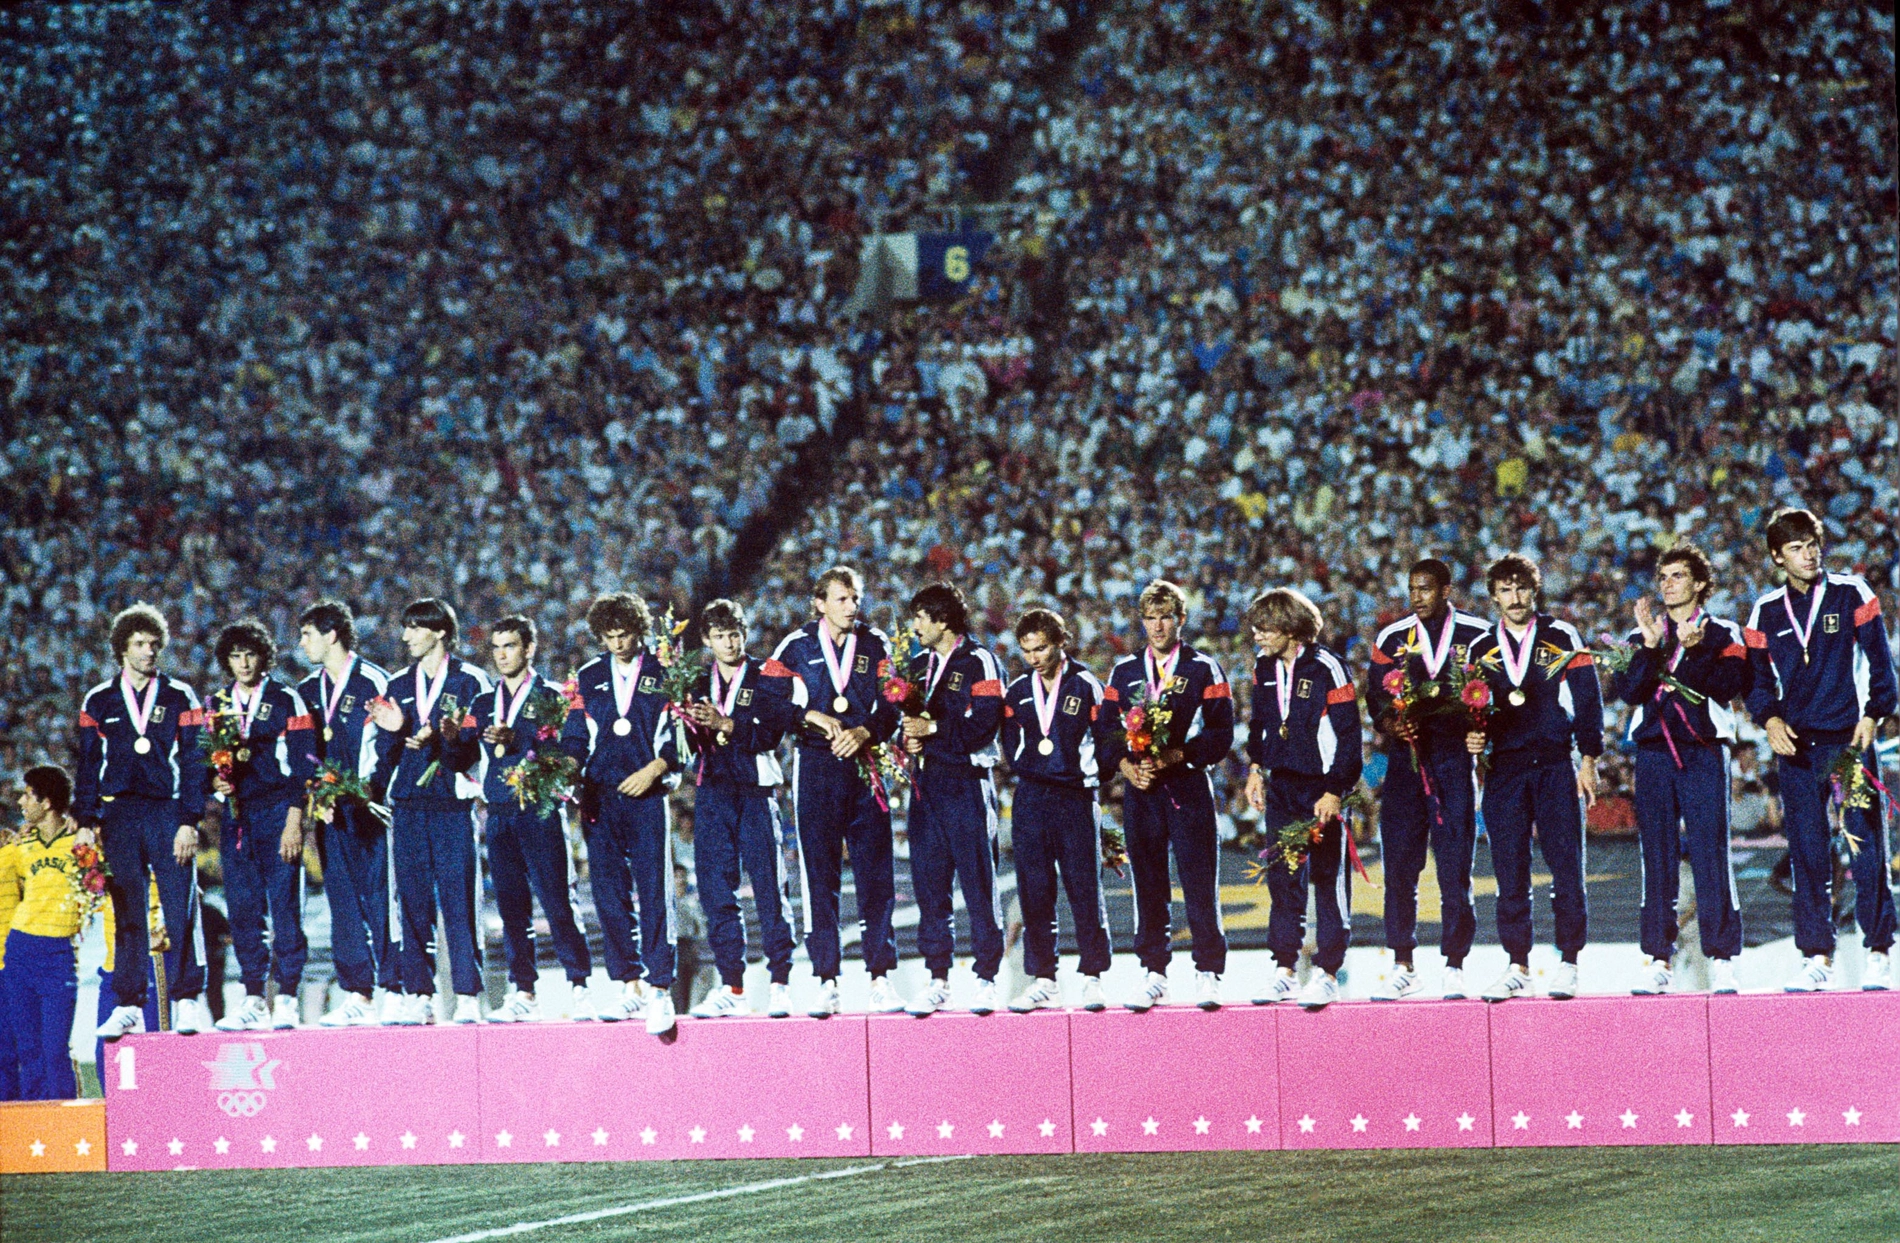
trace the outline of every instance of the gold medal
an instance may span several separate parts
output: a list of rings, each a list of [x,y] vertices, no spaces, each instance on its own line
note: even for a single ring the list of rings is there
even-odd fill
[[[1282,739],[1287,739],[1289,736],[1289,729],[1287,724],[1283,722],[1279,725],[1278,732],[1278,736]]]
[[[1052,740],[1046,737],[1038,743],[1038,750],[1039,754],[1046,756],[1053,754],[1055,748]]]
[[[133,744],[133,748],[136,753],[142,755],[150,753],[152,749],[152,745],[149,739],[143,736],[139,736]]]
[[[326,726],[323,731],[323,738],[326,743],[334,740],[334,731],[332,727]]]
[[[848,711],[850,707],[850,703],[847,697],[842,694],[833,699],[832,706],[836,713],[842,714]]]
[[[630,735],[632,731],[632,727],[631,722],[626,718],[622,717],[615,720],[613,727],[613,731],[616,735],[624,737]]]
[[[247,747],[241,747],[236,750],[235,756],[236,760],[241,763],[249,762],[251,758],[251,750]]]
[[[1507,699],[1510,704],[1515,707],[1521,707],[1526,703],[1527,697],[1525,693],[1522,689],[1514,689],[1508,694]]]
[[[1441,688],[1439,684],[1435,682],[1427,682],[1423,688],[1423,692],[1424,696],[1429,698],[1436,697],[1441,693]]]
[[[493,755],[497,758],[501,758],[505,756],[506,752],[506,746],[500,742],[493,745]]]

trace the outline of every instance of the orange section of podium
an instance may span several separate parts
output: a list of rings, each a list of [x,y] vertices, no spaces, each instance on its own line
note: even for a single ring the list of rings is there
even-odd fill
[[[104,1102],[99,1100],[0,1103],[0,1174],[91,1172],[106,1170],[106,1127]]]

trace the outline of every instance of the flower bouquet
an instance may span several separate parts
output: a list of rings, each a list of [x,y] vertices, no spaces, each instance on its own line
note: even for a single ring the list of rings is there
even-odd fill
[[[366,802],[371,801],[368,783],[357,773],[333,761],[326,760],[307,783],[306,817],[329,823],[334,820],[335,808],[344,798],[353,798]]]
[[[558,740],[569,709],[568,696],[549,687],[538,687],[520,710],[527,734],[524,753],[505,775],[506,784],[516,793],[519,805],[524,809],[532,808],[537,818],[547,818],[562,802],[574,801],[579,767],[576,761],[559,748]]]
[[[1590,654],[1596,659],[1602,661],[1612,674],[1622,674],[1628,670],[1640,645],[1619,640],[1604,632],[1598,636],[1600,647],[1591,650]],[[1660,675],[1661,685],[1678,694],[1687,702],[1693,705],[1699,705],[1705,702],[1707,697],[1689,687],[1666,669]]]
[[[1171,724],[1172,710],[1164,706],[1164,701],[1148,702],[1148,690],[1144,684],[1133,688],[1128,706],[1121,714],[1122,727],[1119,735],[1131,759],[1138,763],[1151,760],[1158,766],[1166,765],[1171,748]],[[1168,685],[1164,695],[1184,686],[1184,679],[1177,678]]]
[[[669,703],[669,713],[691,725],[684,712],[708,666],[709,654],[702,648],[687,653],[680,641],[689,624],[686,620],[677,620],[670,604],[661,622],[656,640],[655,655],[662,668],[659,690]]]
[[[1314,817],[1288,823],[1278,830],[1274,841],[1256,855],[1259,861],[1245,864],[1245,878],[1262,884],[1276,862],[1283,864],[1287,871],[1296,872],[1305,862],[1312,847],[1321,841],[1328,823]],[[1371,807],[1371,794],[1361,783],[1345,796],[1338,815],[1354,867],[1364,876],[1366,871],[1360,863],[1347,821],[1351,813],[1363,813]]]
[[[459,730],[471,722],[466,711],[453,694],[443,694],[437,705],[434,719],[438,736],[438,757],[431,761],[417,780],[418,787],[425,787],[431,784],[440,769],[440,737],[445,736],[451,730]]]
[[[74,898],[82,930],[94,914],[104,909],[108,901],[107,889],[111,874],[99,847],[89,841],[74,844],[72,849],[73,857],[78,870],[73,878]]]
[[[1862,841],[1848,829],[1848,811],[1872,808],[1878,781],[1867,771],[1860,754],[1849,745],[1840,749],[1829,769],[1827,778],[1831,791],[1831,802],[1840,809],[1837,829],[1848,845],[1850,856],[1858,855]]]
[[[235,764],[250,758],[241,733],[241,718],[229,692],[221,690],[213,695],[213,705],[204,713],[204,723],[198,738],[198,745],[206,765],[218,779],[235,786]],[[239,813],[235,790],[226,796],[231,818],[235,819]]]

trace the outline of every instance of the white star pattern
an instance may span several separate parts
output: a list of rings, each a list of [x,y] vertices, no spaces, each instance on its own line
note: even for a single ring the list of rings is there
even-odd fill
[[[90,1154],[91,1144],[89,1140],[85,1138],[80,1138],[75,1145],[77,1155],[84,1157]]]
[[[418,1137],[413,1134],[413,1132],[406,1131],[399,1139],[402,1148],[408,1150],[415,1150]]]
[[[706,1137],[707,1133],[704,1128],[696,1125],[689,1132],[689,1138],[692,1143],[697,1144],[703,1143]]]
[[[1105,1120],[1099,1117],[1091,1123],[1091,1130],[1096,1137],[1102,1137],[1106,1135],[1109,1128],[1109,1124]]]
[[[801,1124],[794,1123],[787,1129],[788,1139],[792,1142],[798,1142],[802,1141],[804,1131]]]
[[[836,1134],[839,1141],[849,1141],[852,1137],[854,1128],[850,1124],[847,1123],[839,1125],[836,1129]]]
[[[1739,1107],[1732,1116],[1732,1125],[1738,1128],[1744,1128],[1748,1127],[1750,1115]]]
[[[592,1134],[593,1142],[595,1146],[605,1146],[609,1138],[609,1133],[603,1128],[597,1128]]]
[[[741,1143],[751,1143],[756,1133],[752,1127],[748,1124],[744,1124],[738,1130],[738,1136]]]
[[[1687,1128],[1692,1126],[1694,1115],[1684,1107],[1675,1117],[1679,1128]]]
[[[138,1145],[135,1140],[128,1138],[121,1145],[123,1154],[127,1156],[135,1156],[138,1150]]]
[[[1196,1134],[1209,1134],[1211,1123],[1204,1115],[1195,1119],[1193,1125]]]
[[[1298,1123],[1301,1133],[1313,1133],[1316,1126],[1316,1121],[1309,1114],[1299,1119]]]
[[[309,1151],[314,1152],[318,1152],[322,1149],[323,1142],[322,1138],[318,1135],[314,1133],[305,1140]]]
[[[1362,1115],[1355,1115],[1350,1121],[1352,1129],[1355,1133],[1366,1133],[1369,1120]]]
[[[44,1157],[46,1149],[45,1145],[41,1140],[36,1139],[28,1146],[32,1156],[39,1158]]]
[[[1263,1121],[1256,1116],[1251,1116],[1243,1122],[1249,1134],[1260,1134]]]
[[[657,1132],[650,1127],[639,1132],[643,1145],[652,1145],[656,1143],[657,1139]]]
[[[1584,1119],[1582,1115],[1573,1109],[1572,1113],[1566,1116],[1565,1120],[1569,1129],[1582,1129]]]
[[[1143,1134],[1152,1136],[1158,1134],[1159,1122],[1151,1115],[1142,1122]]]
[[[1851,1107],[1843,1113],[1844,1125],[1849,1126],[1859,1126],[1862,1113],[1855,1107]]]
[[[1461,1132],[1469,1132],[1473,1131],[1476,1119],[1467,1111],[1458,1116],[1455,1120]]]
[[[887,1127],[887,1132],[890,1139],[895,1140],[901,1140],[904,1135],[904,1128],[901,1122],[894,1121]]]
[[[1056,1125],[1052,1120],[1046,1119],[1039,1124],[1038,1129],[1043,1138],[1053,1138],[1056,1129]]]
[[[990,1137],[994,1139],[1000,1139],[1004,1133],[1005,1125],[998,1120],[993,1120],[987,1127]]]
[[[1799,1127],[1804,1126],[1806,1115],[1798,1106],[1787,1113],[1788,1122],[1791,1127]]]
[[[214,1150],[219,1155],[228,1155],[231,1145],[229,1140],[221,1136],[214,1141]]]
[[[466,1138],[459,1130],[451,1132],[447,1138],[449,1145],[452,1149],[459,1149],[464,1146]]]
[[[1626,1107],[1626,1111],[1619,1116],[1623,1127],[1626,1129],[1633,1129],[1637,1126],[1638,1116],[1633,1110]]]
[[[366,1151],[370,1145],[370,1138],[364,1133],[359,1132],[353,1139],[354,1148],[358,1151]]]
[[[940,1122],[936,1128],[940,1138],[947,1139],[951,1138],[954,1130],[952,1123],[947,1119]]]
[[[1415,1132],[1419,1131],[1422,1120],[1414,1113],[1401,1120],[1408,1132]]]
[[[176,1157],[182,1155],[184,1144],[182,1140],[174,1137],[167,1145],[170,1155]]]
[[[261,1151],[267,1154],[274,1154],[277,1146],[277,1141],[272,1136],[266,1135],[260,1142]]]
[[[511,1133],[504,1129],[495,1136],[496,1143],[499,1148],[508,1148],[512,1147],[513,1137]]]
[[[1523,1130],[1529,1130],[1530,1117],[1521,1110],[1511,1118],[1514,1129]]]
[[[543,1134],[545,1147],[559,1147],[561,1138],[558,1132],[551,1128]]]

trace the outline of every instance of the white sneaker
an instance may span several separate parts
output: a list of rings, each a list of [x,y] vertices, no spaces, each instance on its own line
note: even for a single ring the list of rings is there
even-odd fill
[[[1160,972],[1147,971],[1142,988],[1124,1004],[1129,1010],[1139,1013],[1145,1012],[1157,1005],[1166,1005],[1169,999],[1169,989],[1166,976]]]
[[[792,1002],[789,984],[783,983],[771,983],[768,996],[767,1016],[774,1018],[788,1017],[792,1011]]]
[[[602,1020],[612,1022],[640,1019],[645,1016],[649,1002],[649,996],[644,980],[632,980],[620,984],[616,991],[610,983],[608,1000],[599,1007],[599,1016]]]
[[[481,1005],[481,998],[479,994],[458,995],[455,999],[451,1013],[451,1022],[458,1024],[473,1024],[482,1022]]]
[[[1460,967],[1447,967],[1442,975],[1441,997],[1445,999],[1466,999],[1469,995],[1464,970]]]
[[[1554,999],[1574,999],[1579,990],[1579,966],[1574,963],[1560,961],[1552,976],[1547,995]]]
[[[382,1025],[411,1025],[404,1020],[408,1010],[406,995],[398,991],[384,992],[379,1020]]]
[[[1632,989],[1632,994],[1642,996],[1663,994],[1668,991],[1673,980],[1672,964],[1667,960],[1651,959],[1645,963],[1637,983]]]
[[[227,1032],[265,1030],[271,1026],[271,1014],[269,1005],[261,995],[247,995],[242,1005],[217,1021],[215,1025],[217,1030]]]
[[[1221,990],[1221,977],[1215,973],[1206,971],[1197,971],[1195,979],[1196,1005],[1201,1009],[1209,1012],[1219,1009],[1222,1003]]]
[[[511,988],[502,1006],[488,1016],[489,1022],[504,1023],[539,1021],[541,1014],[537,997],[532,994],[523,992],[518,988]]]
[[[1814,955],[1805,959],[1799,972],[1782,987],[1786,993],[1804,993],[1833,990],[1836,982],[1835,969],[1827,955]]]
[[[1099,976],[1084,976],[1083,981],[1082,1007],[1086,1012],[1098,1013],[1103,1011],[1108,1007],[1106,993]]]
[[[1375,987],[1370,998],[1375,1001],[1395,1001],[1414,996],[1423,991],[1422,981],[1414,967],[1395,964],[1391,973]]]
[[[371,1001],[353,992],[344,993],[344,1000],[334,1009],[323,1016],[319,1021],[319,1026],[326,1028],[338,1028],[376,1025],[378,1021],[375,1009]]]
[[[1716,994],[1736,994],[1739,990],[1733,963],[1728,959],[1712,959],[1709,964],[1710,968],[1711,991]]]
[[[886,976],[878,976],[871,981],[869,999],[869,1011],[873,1013],[899,1013],[905,1011],[906,1005],[901,995]],[[943,999],[939,1004],[947,1004],[948,998],[946,987]]]
[[[270,1026],[276,1030],[294,1030],[301,1026],[298,998],[295,993],[279,993],[272,1005]]]
[[[1530,994],[1532,982],[1528,972],[1512,963],[1495,983],[1484,991],[1482,996],[1485,1001],[1495,1003]]]
[[[176,1034],[187,1035],[198,1034],[214,1026],[207,1004],[199,997],[179,999],[174,1005],[173,1030]]]
[[[979,980],[975,996],[969,1007],[971,1013],[981,1016],[989,1015],[997,1009],[999,1000],[997,986],[994,980]]]
[[[1010,1003],[1009,1008],[1014,1013],[1027,1013],[1057,1005],[1060,1000],[1059,987],[1053,978],[1042,977],[1036,979]]]
[[[813,1018],[824,1018],[834,1016],[841,1012],[840,988],[837,979],[819,981],[819,998],[808,1012]]]
[[[689,1013],[695,1018],[708,1019],[747,1015],[750,1008],[742,995],[734,992],[729,986],[722,985],[712,990],[699,1004],[692,1007]]]
[[[676,1014],[674,1002],[670,990],[655,988],[647,1003],[645,1013],[645,1024],[648,1035],[660,1036],[672,1031],[676,1026]]]
[[[913,998],[906,1008],[909,1013],[917,1017],[926,1017],[949,1005],[949,991],[946,979],[933,978],[925,989]],[[877,992],[877,986],[885,981],[881,978],[873,983],[871,1006],[872,1012],[881,1012]],[[895,989],[890,992],[895,996]]]
[[[1339,998],[1339,987],[1336,977],[1331,973],[1315,968],[1311,973],[1306,984],[1299,992],[1298,999],[1299,1005],[1310,1011],[1319,1011]]]
[[[592,990],[583,982],[570,984],[570,1000],[567,1020],[573,1022],[591,1022],[598,1021],[600,1017]]]
[[[1266,1005],[1291,1000],[1298,992],[1297,978],[1292,968],[1276,966],[1267,989],[1252,999],[1254,1005]]]
[[[145,1030],[142,1007],[118,1005],[114,1008],[105,1020],[98,1025],[95,1033],[98,1040],[113,1042],[128,1034]]]
[[[1861,989],[1865,991],[1885,991],[1891,989],[1891,962],[1889,953],[1881,951],[1868,951],[1862,978]]]

